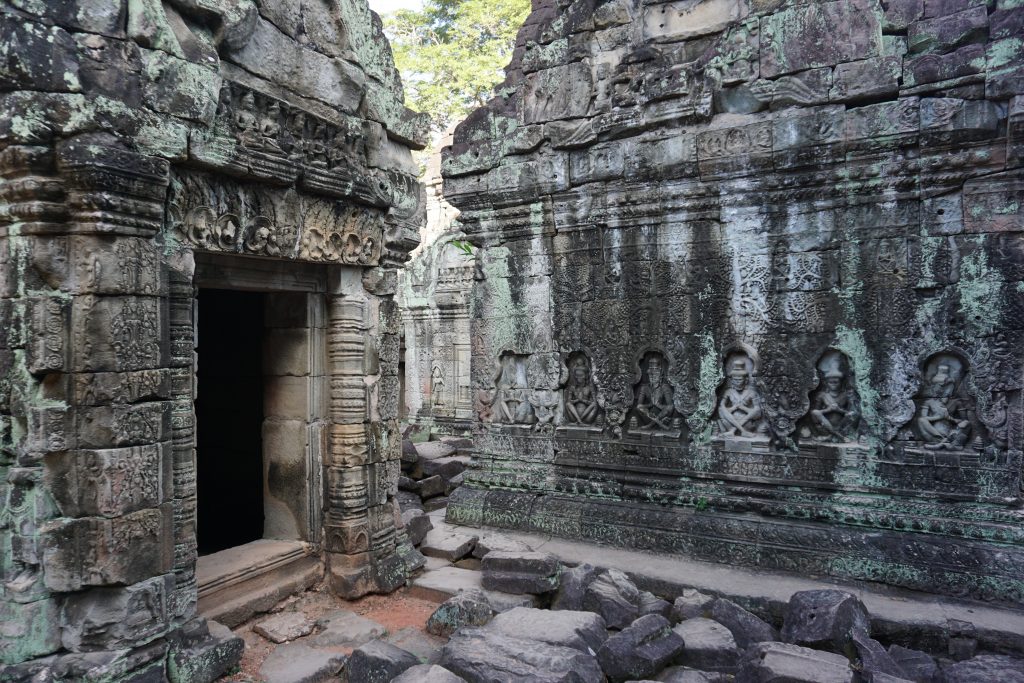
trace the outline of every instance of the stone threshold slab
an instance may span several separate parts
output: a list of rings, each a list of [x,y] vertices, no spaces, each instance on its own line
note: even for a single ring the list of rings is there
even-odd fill
[[[262,539],[197,558],[197,571],[198,597],[202,598],[231,586],[248,580],[257,575],[273,571],[296,560],[312,554],[312,545],[297,541],[271,540]]]
[[[1024,612],[977,602],[863,583],[748,569],[739,567],[698,561],[677,555],[657,554],[586,543],[544,535],[484,527],[480,528],[449,524],[434,517],[435,527],[453,532],[497,535],[520,541],[539,551],[553,554],[568,566],[586,563],[602,568],[616,568],[628,574],[640,588],[662,596],[679,596],[686,587],[728,598],[763,617],[781,623],[789,597],[795,592],[816,589],[841,589],[857,595],[870,611],[873,637],[910,646],[926,643],[935,652],[946,649],[950,631],[949,619],[973,622],[979,648],[1014,654],[1024,654]]]

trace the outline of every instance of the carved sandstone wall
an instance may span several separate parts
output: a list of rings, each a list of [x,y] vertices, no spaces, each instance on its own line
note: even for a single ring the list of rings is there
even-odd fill
[[[1021,46],[1024,7],[1010,0],[858,0],[540,1],[519,35],[519,50],[496,97],[459,127],[444,160],[445,193],[479,252],[472,327],[473,385],[479,416],[475,468],[452,499],[448,517],[458,522],[504,526],[692,555],[703,559],[882,582],[928,591],[1024,603],[1021,475],[1024,296],[1024,53]]]
[[[198,261],[250,265],[256,258],[281,279],[321,281],[326,348],[321,348],[327,409],[309,467],[323,468],[323,519],[314,519],[333,588],[347,596],[394,588],[405,580],[407,544],[391,502],[398,471],[398,311],[394,303],[395,271],[418,241],[423,199],[410,149],[423,147],[424,121],[402,106],[401,86],[378,20],[361,0],[226,0],[74,0],[59,3],[9,0],[0,3],[0,383],[0,663],[15,664],[2,677],[61,675],[75,680],[182,679],[189,666],[215,665],[188,650],[206,636],[196,614],[194,355],[193,309]]]

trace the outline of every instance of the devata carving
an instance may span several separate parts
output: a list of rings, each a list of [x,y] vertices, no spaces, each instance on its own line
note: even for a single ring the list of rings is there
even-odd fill
[[[591,377],[590,362],[586,355],[578,352],[570,355],[568,365],[569,375],[567,383],[563,390],[564,402],[564,409],[562,415],[563,424],[570,425],[593,425],[598,422],[601,411],[597,401],[596,392]]]
[[[840,443],[856,441],[858,436],[860,424],[860,402],[858,394],[852,385],[852,377],[847,357],[839,351],[831,350],[822,355],[817,365],[820,388],[812,395],[811,408],[804,435],[815,439]]]
[[[667,364],[663,355],[657,352],[647,353],[641,363],[641,380],[636,390],[636,397],[629,424],[629,431],[671,432],[678,431],[681,420],[676,416],[673,398],[673,390],[666,380]]]
[[[717,430],[720,435],[747,438],[767,437],[768,426],[763,414],[762,399],[753,381],[754,364],[750,357],[744,353],[738,352],[728,356],[725,363],[726,383],[719,400],[717,411]]]
[[[980,434],[973,445],[975,414],[973,403],[964,391],[967,368],[966,363],[953,354],[939,353],[929,358],[925,365],[920,392],[914,401],[917,407],[913,422],[914,433],[924,444],[924,448],[931,450],[961,450],[970,445],[980,450],[983,445]]]
[[[498,359],[498,372],[495,378],[495,393],[492,403],[492,421],[507,424],[532,424],[536,421],[533,408],[529,400],[529,392],[526,373],[528,356],[505,352]]]

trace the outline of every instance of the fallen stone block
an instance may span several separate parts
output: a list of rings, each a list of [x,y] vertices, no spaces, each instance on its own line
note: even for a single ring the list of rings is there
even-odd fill
[[[551,609],[556,610],[571,610],[576,611],[584,609],[583,605],[586,589],[596,578],[599,570],[586,562],[575,567],[563,570],[560,576],[559,587],[553,599]]]
[[[419,494],[420,482],[403,475],[398,477],[398,489],[401,491],[405,491]]]
[[[315,629],[315,623],[304,614],[297,612],[280,612],[262,620],[252,627],[254,632],[275,643],[283,643],[297,639],[309,634]]]
[[[425,459],[420,463],[420,467],[423,473],[426,477],[438,476],[447,482],[460,475],[466,470],[470,463],[470,458],[467,456],[453,455],[432,459]]]
[[[503,612],[518,606],[533,607],[539,606],[540,601],[538,597],[533,595],[515,595],[494,591],[483,591],[480,572],[462,569],[450,565],[428,571],[413,579],[413,588],[415,593],[426,599],[437,600],[444,600],[458,593],[470,590],[482,590],[493,608],[497,612]],[[436,558],[431,558],[436,562],[441,562]]]
[[[726,627],[732,634],[738,648],[744,649],[753,643],[760,642],[778,641],[779,637],[777,631],[769,624],[755,615],[729,600],[720,598],[712,602],[708,611],[708,616]]]
[[[789,683],[853,683],[853,672],[846,658],[836,654],[780,642],[765,642],[755,644],[746,650],[735,677],[735,683],[762,683],[768,681],[785,681]]]
[[[423,503],[418,493],[407,491],[399,490],[395,496],[395,500],[398,502],[399,508],[403,512],[415,509],[423,511]]]
[[[560,570],[559,560],[554,556],[546,553],[528,552],[491,551],[481,560],[482,584],[485,589],[500,591],[513,594],[529,594],[538,595],[557,590]]]
[[[345,666],[345,678],[348,683],[387,683],[410,668],[420,663],[415,655],[389,643],[376,640],[365,644],[353,651]]]
[[[797,592],[790,598],[784,620],[781,636],[784,642],[819,648],[832,648],[837,651],[842,651],[850,641],[854,630],[859,629],[869,634],[869,620],[867,611],[859,599],[850,593],[832,589]]]
[[[430,530],[433,529],[433,523],[430,517],[422,509],[412,509],[402,512],[402,521],[410,541],[415,546],[419,546],[423,541]]]
[[[182,628],[182,637],[171,644],[167,662],[167,675],[169,683],[190,683],[215,681],[239,663],[245,646],[243,639],[236,636],[226,627],[216,622],[198,619]]]
[[[888,653],[900,668],[904,671],[906,676],[912,680],[919,681],[931,681],[937,677],[939,669],[935,659],[930,655],[921,651],[907,648],[893,644],[888,649]]]
[[[338,675],[346,661],[346,655],[311,647],[303,643],[288,643],[275,648],[266,659],[260,669],[260,675],[266,683],[318,683]]]
[[[486,596],[481,591],[466,591],[450,598],[443,603],[431,614],[426,623],[426,629],[429,633],[443,637],[448,637],[457,630],[465,627],[482,626],[490,621],[495,613]]]
[[[441,495],[426,500],[423,504],[423,509],[428,513],[447,508],[449,500],[447,496]]]
[[[403,464],[414,464],[420,457],[414,443],[406,439],[402,439],[402,447],[401,460]]]
[[[471,682],[484,681],[529,681],[533,683],[599,683],[605,679],[596,657],[568,647],[548,644],[535,640],[517,638],[484,629],[464,629],[454,634],[442,652],[440,665]]]
[[[686,647],[678,663],[701,670],[730,672],[735,670],[739,653],[734,637],[727,627],[713,620],[701,617],[681,621],[673,630],[681,639]]]
[[[603,619],[598,615],[591,612],[573,611],[554,611],[532,608],[518,607],[496,615],[485,628],[508,636],[537,640],[550,644],[573,648],[585,653],[594,654],[609,637]]]
[[[426,535],[419,547],[420,551],[425,555],[444,559],[450,562],[454,562],[470,554],[478,539],[478,536],[446,531],[442,529],[431,529]]]
[[[481,559],[488,553],[492,551],[519,552],[532,552],[533,548],[523,542],[498,534],[489,534],[481,537],[474,548],[473,553],[474,557]]]
[[[397,631],[386,638],[386,642],[414,655],[420,663],[429,664],[436,664],[440,656],[440,652],[445,642],[442,638],[424,633],[421,629],[413,627],[407,627]]]
[[[665,617],[653,614],[641,617],[620,632],[609,637],[597,652],[598,660],[610,681],[617,682],[645,678],[653,675],[676,658],[684,648],[684,643],[681,637],[673,631],[670,623]]]
[[[675,623],[688,619],[699,617],[706,617],[711,604],[716,598],[713,596],[705,594],[695,589],[686,589],[681,596],[677,597],[673,603],[670,619]]]
[[[1024,683],[1024,660],[1004,655],[979,655],[970,659],[945,666],[941,669],[942,680],[947,683]]]
[[[408,669],[403,673],[394,679],[391,683],[467,683],[464,679],[437,665],[433,664],[419,664]]]
[[[317,622],[317,626],[322,629],[320,633],[310,638],[307,643],[316,647],[356,647],[385,635],[387,630],[381,624],[348,610],[335,610],[321,617]]]
[[[433,475],[419,481],[419,494],[421,498],[425,500],[434,497],[443,495],[445,492],[445,483],[443,478],[437,475]]]
[[[709,673],[681,666],[674,666],[666,669],[657,675],[655,680],[659,683],[720,683],[732,683],[732,677],[727,678],[729,679],[719,678],[720,674],[707,674]]]
[[[609,628],[623,629],[633,623],[639,614],[638,606],[640,597],[639,591],[630,579],[622,571],[611,569],[602,573],[586,587],[583,603],[583,608],[601,615]]]
[[[667,618],[670,616],[672,609],[672,604],[667,601],[662,599],[647,591],[641,591],[638,608],[639,616],[644,616],[648,614],[657,614]]]
[[[442,441],[427,441],[429,442],[418,443],[414,444],[417,454],[424,459],[430,460],[452,456],[456,453],[456,448]]]
[[[881,675],[890,676],[896,678],[908,678],[906,673],[879,642],[873,639],[865,632],[857,630],[852,634],[851,642],[863,675],[871,680],[875,680]]]

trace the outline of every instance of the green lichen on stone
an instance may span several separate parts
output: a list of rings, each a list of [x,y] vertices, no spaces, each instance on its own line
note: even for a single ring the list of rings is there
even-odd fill
[[[993,333],[1000,325],[999,315],[993,314],[1000,309],[999,303],[1002,299],[1002,281],[999,271],[989,266],[981,237],[977,237],[976,242],[977,247],[961,259],[960,277],[954,288],[958,296],[959,309],[967,329],[977,335],[982,336]]]

